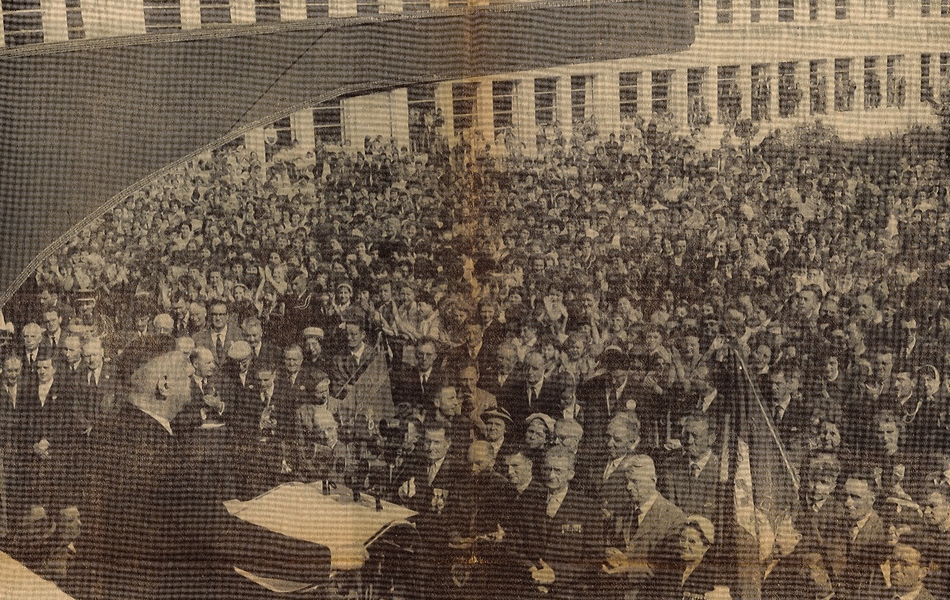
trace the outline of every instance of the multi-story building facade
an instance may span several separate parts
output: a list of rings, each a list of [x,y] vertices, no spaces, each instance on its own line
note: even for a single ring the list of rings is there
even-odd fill
[[[599,133],[619,132],[639,117],[647,121],[662,115],[682,133],[698,129],[704,144],[713,146],[737,120],[750,119],[763,135],[768,131],[818,120],[835,127],[843,139],[857,139],[936,122],[928,99],[938,97],[950,76],[950,0],[690,0],[695,26],[695,43],[686,51],[411,87],[337,100],[278,119],[270,128],[245,132],[244,143],[266,153],[296,142],[306,149],[317,140],[359,148],[365,135],[393,136],[400,145],[419,145],[423,120],[439,110],[438,131],[456,142],[466,133],[500,150],[514,142],[530,154],[539,131],[557,125],[568,140],[582,125],[595,123]],[[449,0],[2,0],[3,43],[8,47],[150,33],[171,32],[366,15],[463,8],[465,4]]]

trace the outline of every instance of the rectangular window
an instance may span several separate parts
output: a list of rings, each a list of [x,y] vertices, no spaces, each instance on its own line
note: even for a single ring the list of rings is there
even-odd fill
[[[514,88],[516,84],[512,81],[494,81],[492,84],[492,96],[494,131],[495,139],[498,140],[501,135],[503,140],[505,135],[513,130]]]
[[[887,0],[887,18],[891,19],[895,18],[896,14],[896,0]]]
[[[65,4],[66,8],[66,14],[68,39],[72,40],[85,38],[84,26],[82,14],[81,4],[80,0],[66,0]]]
[[[557,78],[539,78],[534,80],[535,121],[537,126],[551,125],[555,122],[556,96]]]
[[[591,115],[589,108],[592,104],[592,87],[593,77],[582,75],[571,76],[571,118],[572,126],[578,127],[584,124]]]
[[[835,20],[845,20],[848,18],[847,9],[847,0],[835,0]]]
[[[906,91],[906,81],[901,72],[902,56],[898,55],[887,56],[886,74],[887,82],[887,106],[901,108],[904,106]]]
[[[181,30],[181,23],[180,4],[179,0],[144,0],[144,11],[146,31],[148,33],[168,31],[176,31]]]
[[[329,0],[306,0],[307,19],[324,19],[329,17]]]
[[[827,108],[827,83],[825,73],[825,60],[814,60],[809,62],[809,86],[810,108],[810,114],[814,115],[819,114],[826,114]]]
[[[202,25],[228,24],[231,23],[231,17],[229,4],[229,0],[200,0],[200,16]]]
[[[654,116],[666,115],[670,110],[669,102],[670,98],[670,90],[673,71],[668,70],[662,71],[653,71],[651,74],[652,92],[652,112]]]
[[[752,120],[757,122],[770,120],[771,92],[771,78],[769,74],[769,64],[758,64],[751,66],[751,75],[752,83],[750,103],[751,115]]]
[[[694,25],[699,24],[700,20],[701,0],[690,0],[691,14]]]
[[[720,66],[717,70],[717,106],[720,124],[732,125],[738,121],[742,113],[742,97],[738,82],[739,66]]]
[[[778,22],[793,22],[794,18],[795,0],[778,0]]]
[[[316,143],[330,145],[343,145],[343,117],[342,102],[339,98],[319,104],[313,108],[314,138]]]
[[[880,107],[882,100],[881,83],[879,75],[877,71],[878,67],[878,57],[865,57],[864,62],[864,107],[866,110]]]
[[[930,0],[921,0],[920,11],[921,17],[925,18],[931,16],[931,7]]]
[[[761,20],[761,5],[762,0],[750,0],[750,23],[759,23]]]
[[[921,54],[920,61],[920,102],[927,102],[934,98],[933,88],[931,78],[931,54]]]
[[[716,0],[717,4],[717,24],[729,24],[733,22],[733,4],[732,0]]]
[[[356,0],[357,11],[357,15],[370,15],[379,14],[379,4],[378,0]]]
[[[950,16],[950,0],[941,0],[941,17],[946,17]],[[892,1],[894,0],[889,0]]]
[[[780,118],[788,118],[796,115],[799,103],[801,99],[801,91],[796,81],[796,62],[785,62],[778,65],[778,100],[779,104],[778,109]]]
[[[453,111],[454,115],[453,124],[454,130],[457,134],[466,129],[471,129],[474,125],[476,109],[477,93],[478,84],[469,82],[467,83],[456,83],[452,85]]]
[[[290,148],[293,144],[291,129],[291,121],[289,116],[277,120],[265,129],[265,139],[266,143],[265,150],[266,161],[271,162],[275,155],[281,151]],[[272,133],[267,131],[272,129]]]
[[[809,0],[809,18],[812,22],[818,20],[819,16],[819,0]]]
[[[638,83],[640,72],[620,72],[619,77],[620,115],[621,121],[635,121],[638,113]]]
[[[441,115],[436,109],[435,92],[435,84],[429,83],[414,85],[407,88],[407,93],[409,117],[409,133],[411,149],[416,153],[427,153],[437,134],[437,129],[444,124],[440,119]]]
[[[430,10],[430,0],[403,0],[403,12],[409,13],[418,12],[424,12]]]
[[[692,68],[687,70],[687,122],[690,127],[694,129],[700,129],[709,125],[711,121],[711,117],[703,95],[706,69],[702,68]]]
[[[281,17],[280,12],[280,0],[255,0],[255,11],[256,23],[275,23],[280,22]]]
[[[834,77],[835,111],[840,112],[846,112],[853,110],[853,103],[856,86],[853,82],[851,76],[851,59],[835,59],[834,66]]]

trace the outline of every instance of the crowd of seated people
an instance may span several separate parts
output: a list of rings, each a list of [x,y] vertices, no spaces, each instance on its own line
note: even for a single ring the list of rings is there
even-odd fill
[[[161,426],[163,452],[174,457],[177,507],[197,514],[230,498],[250,499],[285,481],[308,481],[359,489],[415,510],[420,543],[398,593],[410,598],[695,598],[738,593],[733,569],[722,563],[720,409],[723,356],[731,352],[747,371],[801,490],[797,507],[771,526],[774,542],[756,566],[757,585],[768,598],[950,598],[950,306],[950,199],[940,157],[912,144],[891,160],[839,144],[821,126],[770,136],[757,146],[724,143],[713,153],[649,125],[601,138],[593,129],[572,137],[539,137],[537,152],[498,156],[466,144],[422,155],[368,137],[361,152],[288,151],[269,161],[236,147],[194,159],[154,180],[85,229],[47,260],[5,313],[17,326],[3,357],[0,405],[6,523],[5,549],[80,597],[96,597],[95,565],[82,568],[83,540],[110,530],[116,465],[135,470],[111,443],[129,417],[129,364],[148,340],[172,339],[188,394],[168,412],[132,403]],[[381,358],[394,410],[381,421],[359,409],[358,382]],[[167,374],[147,391],[166,399]]]

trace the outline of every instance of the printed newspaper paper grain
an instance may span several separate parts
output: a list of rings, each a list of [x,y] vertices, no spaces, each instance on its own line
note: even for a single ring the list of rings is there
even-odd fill
[[[161,208],[173,211],[214,197],[229,169],[187,183],[181,173],[204,168],[222,141],[260,150],[260,172],[247,189],[265,208],[240,218],[234,234],[265,244],[255,249],[267,338],[293,342],[304,328],[286,331],[267,294],[295,284],[277,280],[271,258],[310,252],[289,242],[298,232],[300,213],[263,217],[271,200],[309,200],[281,162],[325,160],[303,183],[332,182],[337,167],[364,176],[345,156],[387,154],[372,138],[393,136],[419,159],[419,169],[461,179],[462,196],[428,198],[427,181],[365,167],[376,188],[313,202],[324,221],[303,224],[317,244],[342,241],[346,251],[309,270],[324,291],[342,323],[350,319],[334,303],[335,261],[350,280],[361,278],[360,263],[394,253],[393,266],[427,280],[422,298],[452,297],[451,284],[503,288],[519,362],[531,356],[523,325],[534,319],[549,329],[538,344],[565,350],[556,370],[573,383],[600,380],[611,348],[621,347],[630,368],[650,371],[635,402],[643,420],[644,444],[658,463],[677,447],[677,407],[658,409],[651,385],[669,402],[674,389],[652,377],[658,361],[678,386],[704,367],[711,388],[674,388],[680,398],[697,398],[720,434],[714,449],[720,476],[715,492],[716,555],[732,585],[701,590],[705,597],[759,598],[777,591],[764,588],[781,531],[796,509],[805,424],[786,430],[797,398],[833,400],[831,384],[806,372],[833,355],[861,375],[852,396],[881,404],[844,405],[845,413],[885,427],[868,408],[891,407],[901,428],[902,454],[871,475],[882,488],[896,480],[878,511],[914,545],[925,528],[931,471],[945,478],[944,412],[927,404],[927,385],[946,373],[945,274],[948,243],[945,156],[950,32],[947,5],[922,2],[723,1],[690,3],[572,2],[416,10],[407,2],[372,3],[379,16],[365,17],[366,3],[331,3],[314,23],[303,19],[319,2],[232,3],[228,21],[259,24],[208,27],[208,3],[176,3],[176,32],[138,32],[159,27],[147,1],[143,26],[92,2],[83,6],[86,41],[76,41],[78,2],[59,7],[3,4],[6,48],[1,49],[0,194],[4,200],[0,281],[6,288],[4,314],[19,339],[24,324],[42,316],[39,284],[56,284],[64,302],[79,305],[87,287],[112,318],[135,320],[130,298],[144,291],[171,310],[171,291],[135,289],[142,266],[53,274],[50,259],[90,260],[76,249],[113,228],[109,243],[141,236],[144,247],[157,242],[148,230],[171,221],[130,228],[129,196],[142,208],[145,191],[183,194]],[[456,371],[466,363],[464,335],[446,326],[453,304],[438,304],[440,318],[400,324],[394,300],[392,322],[374,287],[371,299],[353,299],[374,310],[373,325],[385,339],[347,397],[374,428],[399,417],[394,395],[422,340],[433,336]],[[202,279],[201,299],[212,298],[215,284],[164,259],[196,242],[198,264],[245,259],[200,248],[214,236],[200,213],[185,237],[178,228],[153,255],[179,281]],[[856,599],[899,589],[892,562],[875,562],[864,580],[825,555],[829,590]],[[462,593],[471,598],[500,593],[480,580],[478,564],[491,561],[492,532],[473,537]],[[678,340],[694,337],[710,351],[691,364],[677,349],[647,346],[656,328]],[[818,321],[818,308],[801,308],[815,290],[852,308],[854,316]],[[528,590],[552,597],[617,593],[592,583],[568,589],[556,578]],[[339,482],[381,494],[387,483],[344,466]],[[113,358],[134,327],[114,322],[100,331]],[[846,446],[876,456],[855,425],[836,418]],[[605,353],[572,358],[569,347],[583,328]],[[369,211],[393,216],[411,244],[397,245]],[[606,332],[613,315],[594,315],[602,309],[642,320],[644,328]],[[486,180],[511,190],[512,201],[482,205],[480,195],[497,193]],[[945,591],[945,563],[924,581],[938,597]],[[20,485],[26,463],[7,453],[11,485]],[[273,592],[298,588],[245,571],[247,577]],[[329,351],[345,357],[337,331],[320,329]],[[377,598],[408,594],[405,579],[389,590],[362,589]],[[596,410],[586,400],[562,408],[576,418]],[[853,216],[849,229],[822,226],[836,222],[835,206]],[[433,482],[433,512],[453,504]],[[507,260],[518,265],[490,280],[478,278]],[[471,423],[482,438],[492,418],[490,410]],[[824,326],[822,337],[796,320],[809,315]],[[497,241],[508,243],[478,249],[451,240]],[[262,527],[297,538],[266,514]],[[321,131],[319,117],[336,113],[340,121]],[[422,598],[447,592],[420,582]],[[116,283],[128,297],[116,300],[104,282]],[[600,308],[579,312],[590,291]],[[410,511],[382,503],[399,521]],[[865,254],[850,260],[835,253],[856,248]],[[571,161],[552,148],[577,147]],[[906,398],[900,385],[904,373],[913,382]],[[793,378],[801,388],[781,403]],[[568,523],[560,533],[575,534],[582,525]],[[723,331],[704,331],[712,316]],[[279,24],[263,25],[274,7]],[[762,345],[773,355],[755,363]],[[880,375],[884,354],[894,362]]]

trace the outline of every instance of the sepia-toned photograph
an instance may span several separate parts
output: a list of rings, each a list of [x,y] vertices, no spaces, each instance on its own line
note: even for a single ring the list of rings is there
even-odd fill
[[[20,600],[950,600],[950,0],[0,0],[0,599]]]

